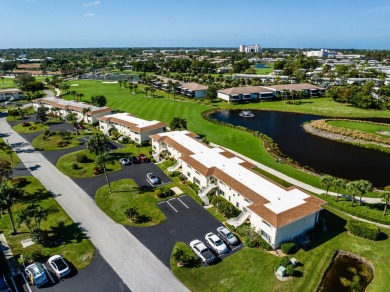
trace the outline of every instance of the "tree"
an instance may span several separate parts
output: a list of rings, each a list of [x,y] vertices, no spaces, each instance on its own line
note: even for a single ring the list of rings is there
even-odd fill
[[[187,128],[187,120],[179,117],[174,117],[170,123],[169,126],[171,131],[178,130],[186,130]]]
[[[134,87],[134,86],[131,82],[128,87],[130,92],[131,94],[132,92],[132,91]]]
[[[36,114],[36,120],[41,123],[43,123],[47,121],[48,120],[47,115],[48,108],[43,106],[39,107],[38,108]]]
[[[137,220],[140,214],[139,213],[138,209],[135,207],[130,207],[126,209],[124,213],[127,218],[131,221],[133,221]]]
[[[76,135],[79,135],[78,129],[78,125],[77,116],[75,113],[72,113],[68,114],[65,118],[67,122],[72,123],[76,131]]]
[[[0,158],[0,182],[2,182],[8,179],[9,177],[13,172],[10,162],[4,159]]]
[[[156,90],[153,86],[152,88],[151,86],[150,91],[152,94],[153,99],[154,98],[154,94]]]
[[[82,113],[82,114],[85,119],[85,116],[87,116],[87,114],[91,112],[92,108],[91,110],[91,107],[85,107],[87,108],[83,108]]]
[[[137,90],[138,86],[137,84],[134,84],[133,87],[136,94],[137,94]]]
[[[105,135],[101,133],[96,133],[98,134],[95,134],[87,141],[85,145],[87,150],[91,153],[93,153],[98,156],[103,154],[109,151],[109,138]]]
[[[184,249],[180,248],[176,248],[172,255],[173,258],[176,262],[178,266],[180,266],[186,263],[188,259],[188,257]]]
[[[17,232],[14,221],[11,208],[13,204],[16,200],[16,198],[22,195],[22,191],[21,190],[17,188],[12,186],[12,187],[9,186],[7,181],[3,181],[0,186],[0,205],[2,209],[6,208],[9,215],[10,219],[12,234],[16,234]]]
[[[96,164],[101,167],[102,167],[105,175],[105,176],[108,186],[110,194],[112,191],[109,179],[107,174],[106,165],[107,163],[114,164],[114,162],[113,158],[109,155],[105,154],[100,154],[102,155],[97,156],[96,160]]]
[[[144,91],[145,89],[145,97],[149,96],[148,95],[148,92],[151,88],[149,86],[145,86]]]
[[[81,101],[84,96],[84,94],[82,93],[76,93],[76,98],[80,99],[78,100]]]
[[[328,193],[328,191],[333,182],[335,178],[329,175],[326,175],[321,178],[321,186],[326,187],[326,196]]]
[[[174,82],[172,86],[173,94],[174,100],[175,98],[175,97],[179,88],[180,84],[180,83],[176,81],[177,82]]]
[[[206,91],[206,99],[208,99],[212,101],[217,98],[217,86],[213,85],[209,85],[207,90]]]
[[[337,194],[336,201],[338,201],[339,197],[340,189],[345,188],[346,186],[346,180],[339,178],[335,178],[332,183],[332,186],[337,190]]]
[[[386,186],[384,189],[384,191],[378,196],[383,199],[382,200],[382,201],[384,204],[385,205],[384,208],[383,216],[387,215],[386,214],[388,204],[390,200],[390,186]]]
[[[373,190],[373,186],[372,183],[366,180],[359,180],[358,188],[360,195],[359,202],[359,206],[361,206],[362,197],[364,194]]]
[[[91,98],[91,102],[94,106],[103,107],[106,105],[107,101],[105,97],[106,96],[100,95],[96,96],[92,96]]]
[[[31,223],[31,219],[30,213],[28,209],[24,209],[16,216],[16,220],[19,228],[20,228],[22,224],[25,224],[27,228],[28,228],[30,232],[32,232]]]

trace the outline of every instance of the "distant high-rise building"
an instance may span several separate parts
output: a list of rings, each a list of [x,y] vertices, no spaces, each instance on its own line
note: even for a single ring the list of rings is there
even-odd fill
[[[256,44],[256,45],[247,46],[245,45],[240,45],[240,52],[251,53],[262,53],[262,49],[261,46]]]

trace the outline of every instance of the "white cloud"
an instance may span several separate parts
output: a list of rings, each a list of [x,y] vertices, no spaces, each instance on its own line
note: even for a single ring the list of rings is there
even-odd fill
[[[98,1],[91,2],[83,3],[83,7],[86,8],[99,5],[101,2],[102,1],[96,0]]]
[[[96,15],[93,13],[88,12],[84,14],[84,17],[92,17]]]

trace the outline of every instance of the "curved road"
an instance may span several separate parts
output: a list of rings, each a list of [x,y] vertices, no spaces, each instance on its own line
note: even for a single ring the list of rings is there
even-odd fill
[[[93,200],[75,183],[68,177],[63,174],[40,153],[36,151],[27,141],[14,131],[6,121],[4,113],[0,113],[0,125],[1,133],[6,136],[10,145],[32,175],[39,179],[44,186],[54,194],[56,199],[74,222],[80,222],[86,233],[100,253],[128,287],[133,291],[186,291],[187,289],[152,253],[121,225],[115,222],[99,209]]]

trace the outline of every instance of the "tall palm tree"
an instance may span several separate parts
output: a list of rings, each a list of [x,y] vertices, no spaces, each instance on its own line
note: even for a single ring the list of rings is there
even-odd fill
[[[110,156],[112,155],[102,154],[96,157],[96,164],[101,167],[102,167],[104,172],[107,183],[108,184],[109,192],[112,193],[112,191],[106,168],[106,165],[107,163],[114,164],[114,159]]]
[[[16,234],[17,232],[14,221],[11,208],[14,203],[16,200],[16,198],[22,195],[22,191],[21,190],[17,188],[12,186],[11,188],[8,183],[9,182],[3,181],[0,186],[0,204],[2,208],[6,208],[9,215],[10,219],[12,234]]]
[[[73,124],[74,127],[76,131],[76,135],[79,135],[78,127],[78,123],[77,116],[75,113],[71,113],[69,114],[65,117],[66,121],[72,124]]]
[[[137,94],[137,90],[138,86],[139,85],[135,84],[133,86],[135,93],[136,94]]]
[[[85,145],[86,149],[91,153],[93,153],[98,156],[103,154],[109,151],[109,140],[107,136],[101,133],[97,133],[92,136],[91,139],[88,140]]]
[[[345,188],[346,186],[346,180],[341,178],[335,178],[332,183],[332,185],[337,191],[336,201],[338,201],[339,197],[340,189]]]
[[[145,89],[145,97],[149,96],[148,95],[148,91],[150,90],[150,87],[149,86],[145,86],[144,91]]]
[[[328,191],[333,182],[335,178],[334,177],[329,175],[326,175],[321,178],[321,186],[325,187],[326,189],[326,196],[328,195]]]
[[[118,82],[121,89],[122,86],[122,80],[118,80]]]
[[[155,88],[151,87],[150,90],[151,94],[152,92],[152,96],[154,99],[154,94],[156,90]]]
[[[386,186],[384,189],[384,191],[378,196],[383,199],[382,200],[382,201],[384,204],[385,205],[384,208],[383,216],[387,215],[386,214],[388,204],[390,200],[390,186]]]
[[[90,111],[91,113],[92,108],[91,110],[91,107],[86,107],[88,108],[83,108],[82,113],[84,120],[85,118]],[[88,124],[88,121],[87,122]]]
[[[360,195],[359,202],[359,206],[361,206],[362,197],[364,194],[373,190],[373,186],[372,183],[366,180],[359,180],[358,183],[359,181],[358,187]]]
[[[19,228],[20,228],[22,224],[25,224],[27,228],[28,228],[31,233],[32,231],[31,222],[31,218],[30,213],[28,209],[24,209],[16,216],[16,220]]]
[[[76,95],[80,102],[81,100],[82,102],[82,98],[84,97],[84,94],[82,93],[77,93]]]

